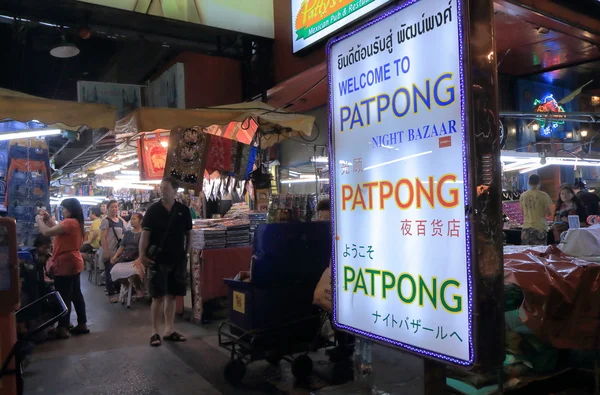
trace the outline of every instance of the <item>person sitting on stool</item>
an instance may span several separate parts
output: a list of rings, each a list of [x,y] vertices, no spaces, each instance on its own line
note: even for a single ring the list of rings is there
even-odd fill
[[[334,335],[337,345],[335,348],[327,350],[326,353],[332,362],[336,362],[351,357],[354,351],[354,336],[334,329]],[[317,205],[317,220],[322,221],[331,221],[331,214],[330,199],[322,199]]]
[[[100,245],[100,238],[101,234],[100,229],[102,218],[101,209],[98,207],[92,207],[90,210],[90,218],[92,221],[89,231],[88,236],[88,240],[84,242],[80,250],[82,256],[85,262],[89,262],[96,257],[94,257],[94,251],[99,249]]]

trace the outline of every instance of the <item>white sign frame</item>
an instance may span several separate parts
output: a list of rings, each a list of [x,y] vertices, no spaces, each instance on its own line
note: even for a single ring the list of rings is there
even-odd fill
[[[362,0],[358,3],[362,2],[366,3],[362,7],[353,12],[351,8],[345,10],[348,14],[341,15],[346,6],[330,15],[325,19],[321,20],[318,24],[325,24],[327,27],[321,27],[317,33],[312,34],[306,38],[301,38],[295,27],[296,25],[296,18],[300,17],[300,13],[303,3],[312,4],[315,8],[319,8],[318,0],[291,0],[291,15],[292,45],[293,53],[298,54],[308,49],[321,42],[350,24],[374,12],[395,0]],[[327,7],[329,2],[321,2],[321,7]],[[315,9],[314,12],[321,13],[322,9]]]
[[[463,0],[415,0],[411,0],[404,4],[387,11],[380,16],[353,31],[331,40],[327,46],[329,89],[330,128],[329,132],[330,140],[330,167],[332,215],[333,251],[332,265],[333,297],[333,314],[335,326],[340,329],[415,353],[447,363],[471,368],[475,363],[474,340],[473,304],[474,297],[473,292],[474,275],[473,260],[472,237],[468,215],[465,209],[469,207],[472,187],[468,172],[468,147],[469,141],[466,134],[468,122],[466,108],[465,76],[467,72],[464,49],[466,44],[463,22],[464,11],[463,6]],[[394,338],[388,335],[390,332],[388,326],[394,326],[393,322],[387,322],[385,330],[366,330],[365,327],[374,327],[365,323],[368,318],[373,319],[367,312],[362,311],[358,313],[364,306],[357,306],[361,302],[354,302],[360,298],[345,296],[342,283],[352,277],[344,277],[345,273],[341,270],[343,254],[348,252],[345,246],[357,244],[353,248],[359,247],[357,241],[345,238],[346,234],[354,232],[358,233],[367,226],[368,222],[355,221],[344,217],[348,213],[342,213],[341,204],[347,202],[346,195],[342,195],[342,182],[356,185],[360,183],[376,181],[379,179],[342,179],[342,171],[348,171],[348,165],[363,168],[362,162],[357,165],[353,158],[342,157],[339,152],[342,148],[341,137],[342,133],[351,134],[361,134],[365,136],[363,144],[356,141],[351,144],[346,144],[349,150],[358,146],[366,150],[374,150],[383,149],[372,147],[376,143],[373,137],[381,137],[381,132],[378,136],[374,132],[369,133],[369,129],[382,130],[376,126],[370,125],[353,130],[342,131],[345,116],[349,113],[342,113],[341,99],[336,95],[342,96],[342,89],[338,82],[346,79],[337,76],[344,68],[348,67],[357,74],[356,68],[362,62],[374,69],[374,65],[389,64],[377,59],[377,54],[370,59],[362,57],[356,62],[348,57],[342,59],[341,68],[339,68],[337,55],[348,54],[350,46],[355,50],[359,47],[355,44],[362,44],[362,48],[374,41],[358,41],[358,36],[369,33],[372,40],[374,36],[381,38],[384,34],[372,34],[381,22],[382,30],[389,31],[391,21],[395,18],[400,19],[399,23],[393,29],[393,46],[392,52],[396,55],[403,53],[403,44],[398,45],[396,35],[401,26],[405,34],[409,35],[408,28],[414,27],[420,32],[418,24],[423,23],[422,36],[427,37],[430,31],[437,28],[441,30],[447,27],[451,27],[455,24],[456,33],[452,35],[456,41],[457,57],[456,64],[458,75],[453,77],[452,81],[457,83],[455,91],[457,96],[454,105],[454,111],[459,118],[460,122],[456,127],[457,131],[452,144],[457,145],[460,139],[460,155],[463,161],[459,163],[460,173],[456,174],[462,178],[463,186],[460,196],[461,200],[457,206],[456,212],[462,212],[460,219],[464,235],[464,244],[461,248],[465,258],[460,261],[463,265],[463,277],[462,304],[463,308],[461,321],[464,325],[460,329],[465,329],[458,345],[462,345],[459,352],[455,352],[444,346],[440,346],[433,341],[417,341]],[[376,92],[386,93],[390,96],[394,89],[388,88],[391,84],[394,88],[401,85],[392,85],[394,81],[372,86]],[[454,21],[447,26],[438,24],[440,14],[443,21],[447,17],[446,13],[448,4],[452,6],[450,19]],[[394,161],[378,163],[365,163],[364,169],[380,167],[401,160],[399,159]],[[355,102],[360,102],[360,99],[370,99],[374,96],[364,93],[356,97]],[[349,317],[355,314],[362,314],[360,318],[354,321],[354,325],[348,324]],[[422,154],[411,154],[403,160],[424,160],[418,157]],[[384,124],[394,116],[389,116],[390,110],[387,115],[383,114],[379,120]],[[411,64],[415,58],[421,58],[425,56],[409,52],[408,55],[414,58],[409,60]],[[440,334],[438,325],[437,338],[457,333],[457,331]],[[417,330],[425,324],[422,317],[409,317],[422,324]],[[435,48],[421,45],[421,48],[427,48],[428,53],[435,53]],[[433,12],[433,28],[428,31],[431,13]],[[400,126],[397,121],[393,127],[387,127],[391,130],[400,130]],[[407,68],[427,67],[422,64],[412,64]],[[415,259],[412,251],[404,252],[405,256]],[[408,117],[401,121],[410,125],[410,111]],[[401,319],[399,316],[396,320],[396,325],[403,325],[404,321],[400,324]],[[415,30],[412,39],[420,40]],[[379,306],[385,305],[379,301],[371,304]],[[415,80],[416,85],[423,84],[423,80]],[[357,78],[352,81],[358,81],[360,87],[363,81]],[[435,75],[431,75],[431,83],[434,84]],[[349,95],[354,92],[349,89],[344,95]],[[400,227],[394,230],[389,229],[390,232],[399,232]],[[439,149],[443,149],[440,136],[439,143]],[[390,180],[400,179],[403,175],[399,175]],[[395,274],[404,272],[399,268],[395,272]],[[409,47],[408,41],[406,39],[404,47]],[[385,315],[374,318],[383,320]],[[406,322],[406,327],[410,326],[413,322]],[[350,310],[351,313],[344,312],[340,309]],[[345,44],[345,51],[339,49]],[[386,145],[379,139],[379,145]],[[355,121],[354,114],[352,117],[352,125]],[[394,143],[401,138],[397,135]],[[386,45],[386,51],[379,53],[384,54],[388,53]],[[448,43],[448,39],[439,43]],[[430,249],[435,249],[435,245],[431,245]],[[437,265],[442,262],[432,262]],[[432,337],[437,337],[434,331]],[[359,126],[365,122],[361,120]],[[406,86],[410,85],[407,79]],[[391,147],[397,150],[398,146]],[[390,311],[381,311],[386,314]],[[412,10],[414,15],[408,13]],[[358,253],[364,254],[366,250]],[[390,320],[394,321],[393,315]],[[413,35],[412,29],[409,33]],[[399,73],[396,77],[400,79]],[[373,144],[369,147],[367,143]],[[412,326],[411,331],[416,327]],[[426,3],[430,7],[425,7]],[[370,116],[375,116],[373,112]],[[369,295],[374,300],[373,295]],[[437,23],[435,17],[438,17]]]

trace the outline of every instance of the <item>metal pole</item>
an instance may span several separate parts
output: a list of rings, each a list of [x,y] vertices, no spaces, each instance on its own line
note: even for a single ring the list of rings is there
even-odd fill
[[[71,141],[70,140],[66,140],[68,141],[64,143],[49,159],[51,161],[61,152],[64,150]]]

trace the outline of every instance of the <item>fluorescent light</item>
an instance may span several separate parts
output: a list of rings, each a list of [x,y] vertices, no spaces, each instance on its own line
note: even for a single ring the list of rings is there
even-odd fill
[[[115,179],[124,180],[138,181],[139,183],[139,173],[138,175],[124,174],[117,174],[116,176],[115,174]]]
[[[43,137],[57,135],[61,134],[62,131],[59,129],[39,129],[37,130],[30,130],[18,132],[14,132],[2,134],[0,134],[0,141],[3,141],[16,139],[38,137]]]
[[[121,170],[121,174],[126,175],[132,175],[139,176],[139,171],[135,170]]]
[[[119,181],[111,181],[107,182],[107,181],[98,182],[97,186],[103,187],[107,187],[119,189],[132,189],[149,190],[153,190],[154,188],[153,186],[133,183],[123,180]]]
[[[103,174],[120,170],[123,166],[121,165],[112,165],[110,166],[109,166],[101,168],[95,170],[95,174]]]
[[[566,138],[569,139],[573,138],[573,134],[572,132],[568,132],[567,134],[566,132]]]
[[[74,198],[78,200],[81,204],[92,205],[96,205],[106,200],[106,197],[102,196],[82,196],[68,195],[64,195],[60,197],[51,197],[50,200],[51,204],[59,204],[65,199],[70,198]]]
[[[163,180],[140,180],[139,177],[130,176],[124,176],[116,175],[114,179],[105,179],[98,182],[105,183],[122,184],[133,183],[137,184],[156,185],[160,184]],[[133,177],[129,179],[128,177]]]
[[[135,156],[139,153],[137,151],[133,151],[125,154],[118,154],[117,157],[118,159],[122,159],[132,157],[130,156]]]
[[[528,167],[525,168],[519,171],[520,174],[525,174],[532,171],[537,170],[544,167],[548,166],[548,163],[543,164],[539,163],[538,164]]]
[[[121,162],[120,164],[123,166],[128,166],[138,162],[138,161],[137,157],[136,159],[133,159]]]
[[[583,130],[580,133],[582,138],[583,137],[587,137],[588,133],[588,131],[587,130]]]
[[[311,159],[311,162],[318,163],[328,163],[329,161],[328,157],[324,156],[316,156],[318,157],[313,156]]]
[[[280,182],[285,183],[291,184],[294,183],[301,183],[316,182],[316,180],[314,178],[310,179],[306,178],[301,178],[299,179],[289,179],[283,180]],[[321,178],[317,181],[321,182],[329,182],[329,179],[325,178]]]
[[[433,152],[431,151],[428,151],[416,154],[407,156],[390,161],[386,162],[367,167],[363,170],[368,170],[384,166],[402,161],[430,154]]]

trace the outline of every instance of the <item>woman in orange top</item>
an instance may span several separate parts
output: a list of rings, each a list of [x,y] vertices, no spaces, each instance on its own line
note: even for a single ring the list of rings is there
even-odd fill
[[[46,211],[37,216],[36,221],[42,234],[54,237],[54,250],[49,262],[48,272],[54,277],[55,287],[63,299],[68,309],[68,313],[58,323],[56,334],[57,338],[65,339],[69,337],[68,333],[70,324],[71,302],[74,306],[77,314],[78,325],[71,329],[71,333],[75,335],[88,333],[85,302],[80,288],[80,274],[83,270],[85,264],[79,251],[83,243],[84,231],[84,223],[82,207],[78,199],[70,198],[62,201],[61,205],[65,220],[57,224]]]

